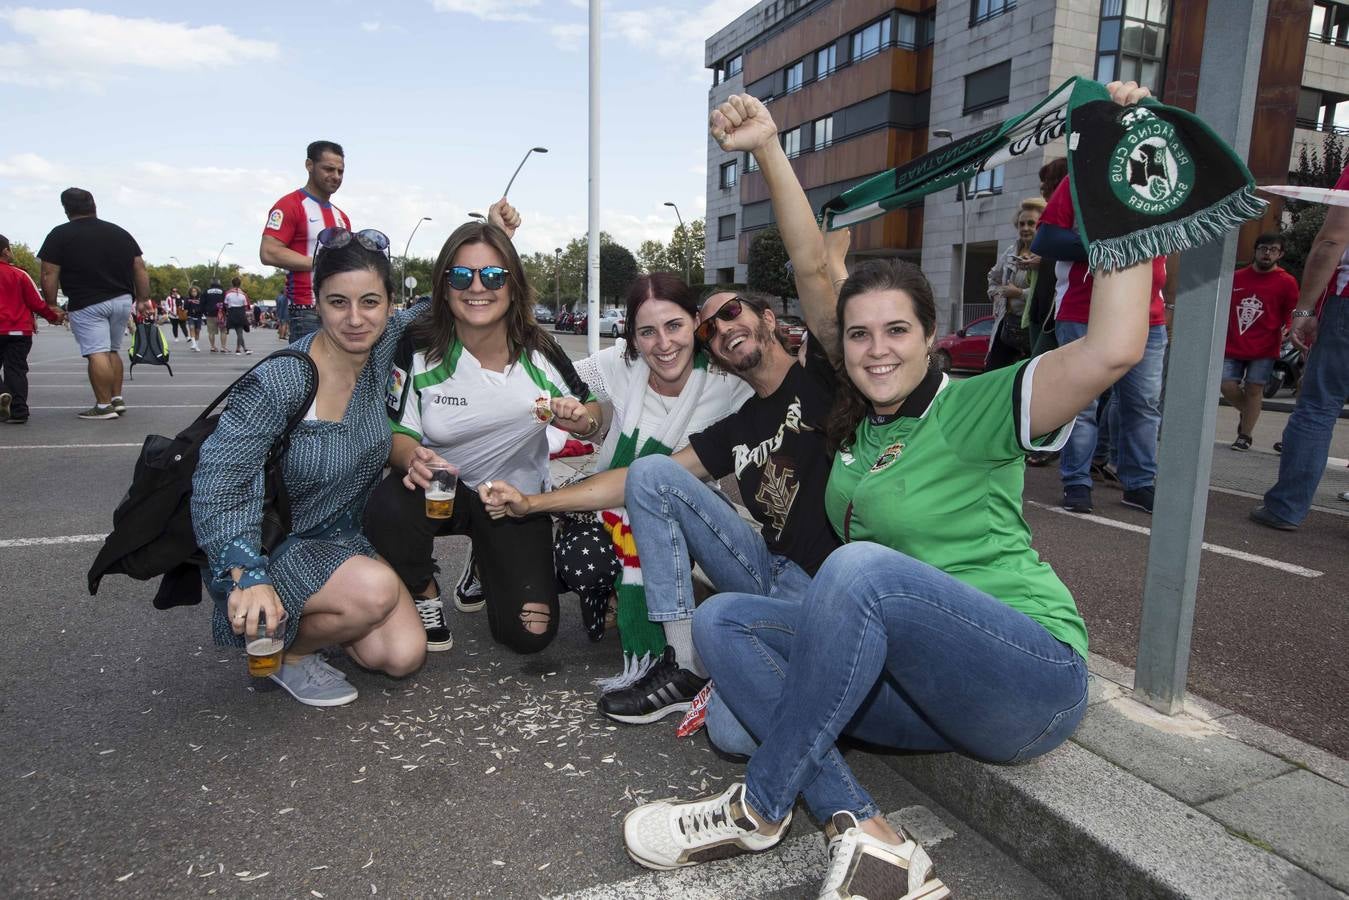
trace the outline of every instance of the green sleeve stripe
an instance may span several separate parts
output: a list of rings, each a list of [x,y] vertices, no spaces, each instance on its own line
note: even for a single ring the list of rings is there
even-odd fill
[[[530,354],[526,351],[521,354],[520,361],[533,382],[550,397],[562,397],[565,393],[555,385],[542,370],[535,366],[530,358]]]
[[[413,389],[419,392],[425,388],[441,383],[453,377],[459,360],[463,351],[463,344],[456,338],[446,355],[442,358],[437,366],[424,372],[414,375],[412,382]]]
[[[392,432],[398,434],[403,434],[416,440],[419,444],[423,442],[422,435],[413,430],[394,421],[390,420],[390,427]]]

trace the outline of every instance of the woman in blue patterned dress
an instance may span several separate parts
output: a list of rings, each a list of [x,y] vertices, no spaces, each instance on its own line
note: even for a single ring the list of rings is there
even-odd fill
[[[319,648],[339,643],[361,666],[401,677],[416,671],[424,662],[426,643],[422,624],[408,591],[361,534],[361,514],[390,454],[391,435],[382,400],[394,350],[406,326],[426,309],[425,304],[395,313],[387,238],[380,232],[327,229],[320,235],[313,276],[321,329],[291,345],[311,356],[319,374],[315,401],[292,435],[283,465],[291,505],[292,533],[269,557],[260,548],[265,459],[271,446],[305,399],[308,375],[302,361],[284,357],[266,361],[232,391],[215,433],[204,443],[193,484],[192,510],[195,533],[210,563],[205,578],[215,603],[213,630],[216,644],[240,646],[259,632],[260,616],[268,633],[282,635],[287,648],[280,671],[271,677],[303,704],[329,707],[352,702],[358,694],[341,672],[315,654]]]

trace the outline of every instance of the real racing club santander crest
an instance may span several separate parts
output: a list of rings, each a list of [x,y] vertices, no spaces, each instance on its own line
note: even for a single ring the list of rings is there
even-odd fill
[[[1120,124],[1127,129],[1111,154],[1109,168],[1109,180],[1114,196],[1131,209],[1149,215],[1160,215],[1172,211],[1183,203],[1193,189],[1195,169],[1193,159],[1177,137],[1171,124],[1157,117],[1146,108],[1132,108],[1120,116]]]

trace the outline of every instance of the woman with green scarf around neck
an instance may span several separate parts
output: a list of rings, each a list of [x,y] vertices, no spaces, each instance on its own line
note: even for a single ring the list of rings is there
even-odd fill
[[[660,656],[669,642],[661,625],[648,619],[636,553],[622,507],[622,471],[637,458],[655,454],[669,455],[686,446],[690,436],[737,410],[754,391],[746,382],[717,368],[694,335],[699,302],[690,287],[670,272],[639,276],[627,294],[624,339],[576,364],[577,372],[603,404],[609,431],[601,446],[597,471],[615,474],[536,495],[522,495],[514,486],[496,480],[484,494],[490,513],[515,517],[533,513],[598,511],[598,516],[568,525],[557,542],[556,562],[559,578],[580,596],[586,628],[594,641],[603,636],[605,615],[612,593],[619,598],[618,617],[625,661],[623,674],[600,682],[607,692],[634,684]],[[594,549],[613,549],[596,563]]]

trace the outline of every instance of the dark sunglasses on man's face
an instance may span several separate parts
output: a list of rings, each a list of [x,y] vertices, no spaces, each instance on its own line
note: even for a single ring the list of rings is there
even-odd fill
[[[447,281],[452,288],[461,291],[468,290],[476,273],[484,289],[491,290],[498,290],[504,285],[506,276],[510,270],[497,266],[488,266],[476,269],[464,266],[451,266],[446,273]]]
[[[709,317],[699,323],[695,330],[695,338],[704,343],[709,342],[714,332],[715,324],[717,320],[729,322],[739,317],[747,304],[738,297],[733,297],[722,305]]]
[[[347,245],[353,240],[366,249],[373,252],[381,252],[387,255],[390,243],[387,236],[375,229],[365,229],[354,233],[340,226],[331,226],[320,231],[316,239],[315,257],[319,251],[327,249],[338,249]]]

